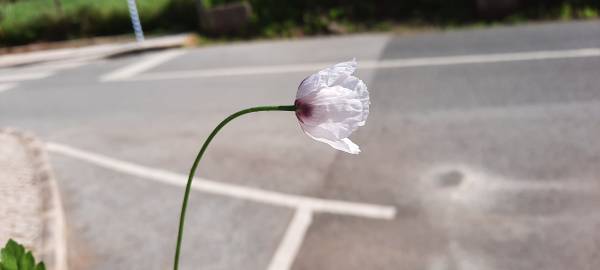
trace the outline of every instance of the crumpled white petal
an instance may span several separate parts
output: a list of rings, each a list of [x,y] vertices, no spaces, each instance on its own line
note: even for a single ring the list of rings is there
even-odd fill
[[[320,71],[305,78],[301,83],[299,87],[297,92],[296,99],[304,97],[312,92],[325,87],[334,85],[335,81],[339,79],[342,76],[350,76],[356,69],[357,63],[355,59],[352,59],[351,61],[339,63],[330,67],[324,69]]]
[[[365,109],[364,103],[359,94],[359,92],[336,85],[336,86],[324,88],[318,91],[315,91],[301,99],[305,103],[311,105],[311,113],[310,117],[305,117],[301,123],[304,130],[317,137],[333,140],[339,140],[347,137],[360,126],[364,125],[368,114],[368,104]]]
[[[305,133],[314,140],[328,144],[335,149],[346,152],[352,154],[359,154],[360,150],[359,146],[352,142],[350,139],[346,138],[342,139],[343,140],[334,141],[322,138],[318,138],[313,136],[309,133]]]
[[[341,63],[325,69],[306,78],[299,87],[296,102],[296,114],[305,133],[315,140],[326,143],[338,150],[354,154],[358,154],[360,150],[358,146],[348,139],[352,132],[365,124],[369,113],[370,102],[367,87],[363,81],[352,75],[356,68],[356,60]]]

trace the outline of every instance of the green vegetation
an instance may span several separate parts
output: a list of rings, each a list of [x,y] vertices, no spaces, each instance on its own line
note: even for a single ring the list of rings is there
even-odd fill
[[[264,36],[293,36],[307,34],[326,34],[334,32],[349,32],[369,30],[383,30],[399,27],[436,28],[451,28],[478,25],[491,25],[501,23],[515,23],[532,20],[581,19],[598,18],[598,12],[600,8],[600,1],[596,0],[519,0],[518,8],[505,14],[483,16],[477,7],[477,0],[342,0],[246,0],[253,8],[255,14],[253,24],[255,33]],[[202,0],[209,6],[214,6],[225,3],[238,2],[238,0]]]
[[[405,28],[452,28],[456,27],[489,25],[501,23],[516,23],[533,20],[566,20],[599,18],[600,0],[520,0],[520,5],[517,9],[498,16],[482,16],[477,8],[476,0],[287,0],[202,0],[207,8],[229,3],[245,1],[251,4],[254,14],[250,25],[245,32],[218,38],[281,37],[391,29],[399,26]],[[0,0],[0,46],[25,44],[36,41],[62,40],[76,38],[132,33],[126,0]],[[145,33],[153,33],[195,31],[197,27],[196,0],[137,0],[139,11]],[[216,37],[200,32],[212,38]],[[60,8],[55,5],[58,1]]]
[[[34,257],[30,251],[26,251],[24,247],[13,240],[11,238],[6,244],[6,245],[0,252],[0,270],[45,270],[45,266],[43,262],[36,263]]]
[[[560,11],[560,16],[559,14],[560,19],[564,20],[579,19],[591,19],[598,18],[598,14],[599,10],[590,6],[579,6],[581,7],[574,6],[568,3],[566,3],[561,6]]]
[[[112,35],[131,32],[131,24],[126,0],[59,0],[60,8],[56,6],[54,0],[0,0],[0,45],[16,45],[29,43],[34,41],[45,40],[49,41],[85,37]],[[196,22],[194,0],[137,0],[141,20],[144,28],[150,32],[170,32],[194,29]]]

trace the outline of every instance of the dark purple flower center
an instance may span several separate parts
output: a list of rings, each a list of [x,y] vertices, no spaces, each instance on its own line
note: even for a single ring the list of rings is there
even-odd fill
[[[303,119],[306,119],[312,116],[313,109],[311,105],[302,101],[303,100],[297,99],[294,104],[296,108],[296,109],[295,113],[300,122],[304,123]]]

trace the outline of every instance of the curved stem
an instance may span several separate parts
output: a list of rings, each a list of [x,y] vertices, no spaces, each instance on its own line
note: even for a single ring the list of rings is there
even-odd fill
[[[250,108],[239,111],[229,116],[221,122],[217,126],[210,134],[203,144],[191,168],[187,182],[182,205],[180,216],[178,234],[173,269],[178,270],[182,238],[183,238],[183,231],[187,206],[192,183],[197,167],[202,157],[208,146],[216,134],[230,121],[242,115],[254,112],[265,111],[295,111],[295,105],[289,105],[287,106],[263,106]]]

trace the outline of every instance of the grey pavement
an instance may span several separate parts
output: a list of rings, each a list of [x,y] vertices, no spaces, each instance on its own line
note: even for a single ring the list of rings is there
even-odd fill
[[[372,110],[368,123],[352,137],[364,151],[358,156],[346,155],[308,138],[301,132],[293,114],[283,112],[259,113],[234,120],[214,141],[201,164],[198,176],[223,183],[310,197],[394,206],[398,213],[393,221],[316,212],[290,269],[517,269],[596,269],[600,263],[600,216],[594,212],[600,205],[600,147],[595,141],[600,131],[600,56],[408,67],[359,69],[361,61],[600,48],[600,21],[570,23],[555,23],[398,36],[375,34],[301,40],[257,42],[182,50],[180,55],[141,73],[155,74],[217,69],[337,62],[358,57],[359,73],[371,90]],[[298,83],[311,72],[294,72],[136,81],[130,80],[100,82],[101,76],[156,56],[151,53],[110,60],[90,61],[79,66],[56,71],[44,78],[12,82],[12,88],[0,93],[0,126],[13,126],[32,131],[46,141],[153,168],[186,174],[202,141],[220,120],[237,110],[255,105],[292,103]],[[54,152],[51,158],[64,199],[72,254],[71,264],[74,269],[170,269],[182,189]],[[293,220],[294,209],[194,190],[189,212],[183,255],[183,269],[267,269]],[[16,71],[0,71],[10,75]]]

